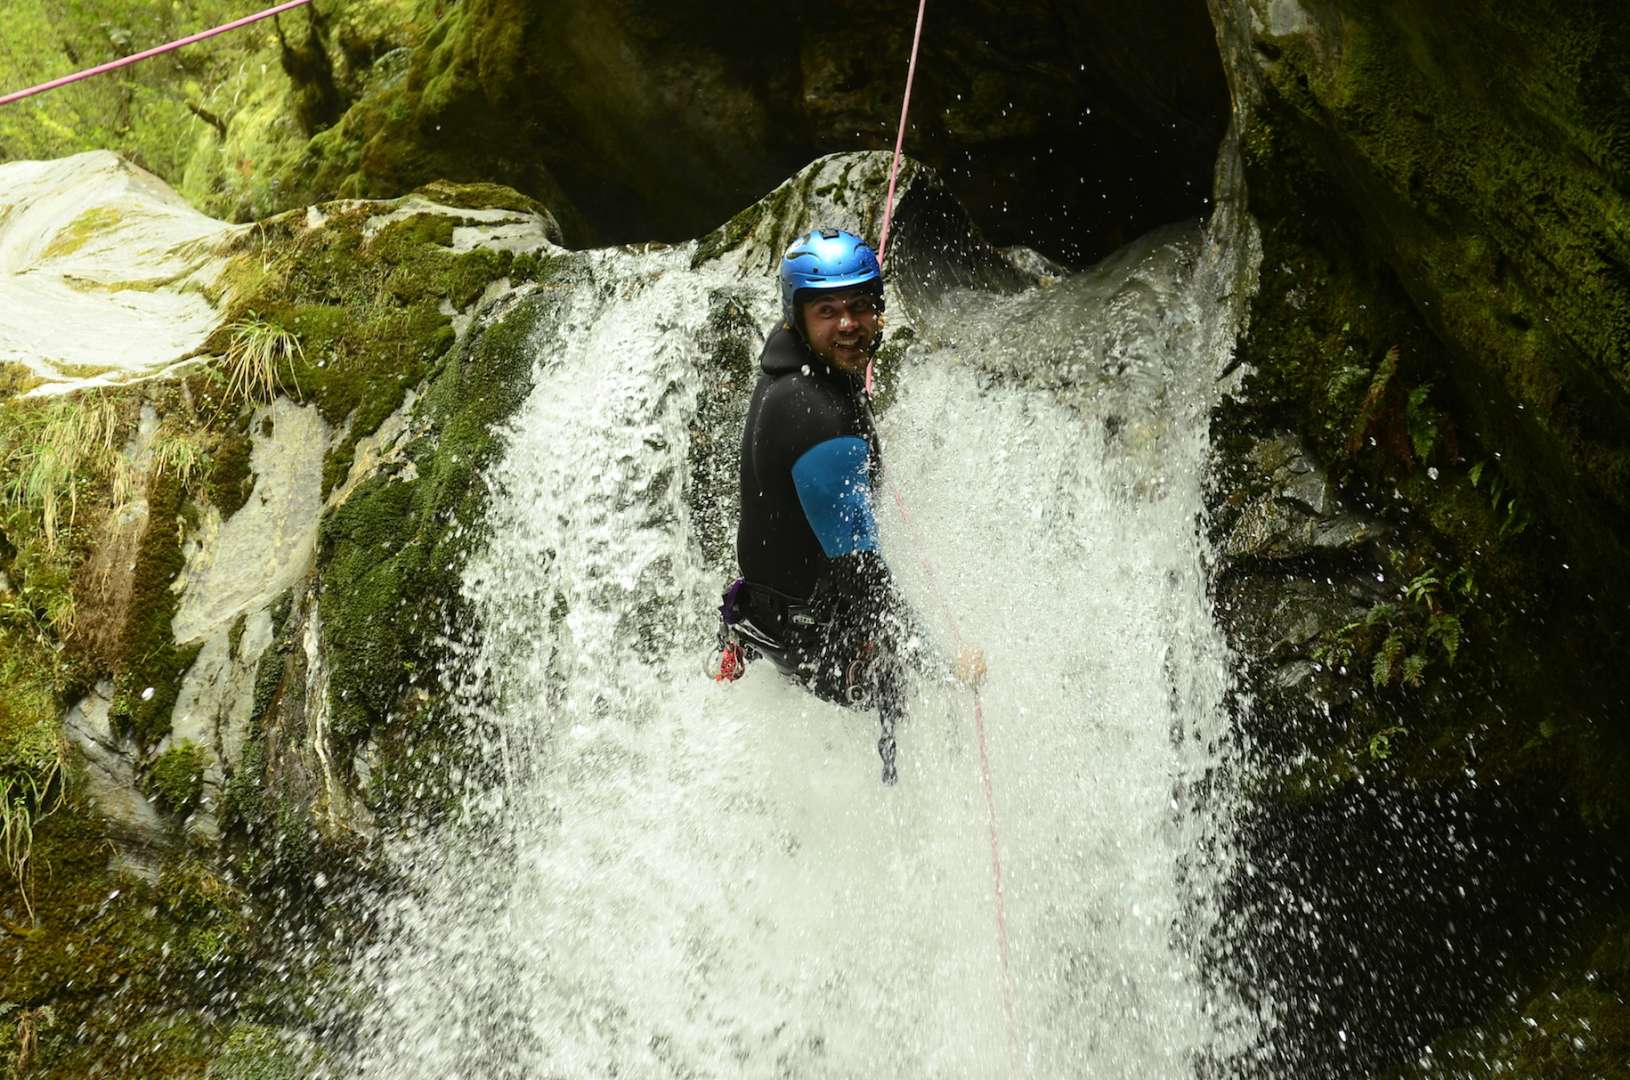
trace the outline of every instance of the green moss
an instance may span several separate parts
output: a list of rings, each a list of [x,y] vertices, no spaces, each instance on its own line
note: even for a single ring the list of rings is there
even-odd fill
[[[371,250],[378,256],[396,265],[414,258],[416,248],[429,243],[445,247],[451,245],[456,222],[454,218],[439,213],[416,213],[389,224],[376,234]]]
[[[0,1000],[50,1006],[55,1022],[40,1030],[36,1074],[54,1076],[122,1075],[199,1076],[221,1042],[220,1030],[209,1018],[223,989],[246,972],[260,939],[250,899],[202,864],[183,858],[165,869],[155,884],[119,873],[110,866],[111,849],[102,821],[73,805],[36,829],[37,858],[51,870],[36,876],[37,929],[10,939],[10,963],[0,970]]]
[[[11,625],[0,624],[0,815],[6,822],[7,841],[0,853],[4,860],[4,872],[26,912],[32,912],[33,836],[41,821],[49,816],[61,797],[65,746],[60,724],[59,662],[40,639]]]
[[[502,184],[474,182],[456,184],[437,180],[417,188],[413,193],[444,206],[468,209],[489,210],[511,210],[548,216],[550,211],[543,203]]]
[[[86,210],[58,232],[41,256],[44,260],[72,255],[99,233],[108,232],[120,226],[123,220],[122,212],[116,208],[103,206]]]
[[[1403,652],[1389,660],[1385,687],[1372,686],[1378,656],[1392,634],[1394,619],[1353,635],[1344,673],[1331,672],[1333,700],[1344,702],[1325,731],[1313,725],[1300,752],[1311,752],[1297,797],[1338,798],[1383,774],[1399,785],[1459,788],[1469,767],[1511,796],[1539,805],[1565,791],[1585,828],[1611,830],[1630,818],[1630,796],[1611,776],[1630,759],[1625,733],[1605,721],[1623,676],[1597,660],[1614,630],[1583,617],[1589,610],[1554,543],[1542,500],[1504,470],[1514,455],[1497,458],[1475,434],[1484,430],[1452,374],[1459,362],[1424,323],[1394,277],[1342,223],[1339,209],[1297,193],[1331,191],[1334,185],[1293,136],[1281,131],[1255,147],[1253,197],[1264,209],[1262,274],[1241,356],[1251,366],[1244,385],[1244,404],[1217,427],[1234,438],[1247,431],[1299,430],[1347,499],[1393,523],[1386,577],[1400,588],[1422,573],[1467,574],[1477,585],[1472,602],[1454,608],[1464,652],[1452,669],[1426,634],[1427,612],[1400,629]],[[1384,764],[1371,760],[1369,738],[1393,727],[1405,728]],[[1411,651],[1427,659],[1426,690],[1400,686]],[[1535,633],[1536,611],[1571,610],[1570,624]],[[1520,514],[1534,513],[1538,523],[1522,531],[1509,528],[1513,496]],[[1496,474],[1505,476],[1498,497],[1491,490]],[[1399,611],[1417,610],[1399,595]],[[1490,685],[1506,688],[1491,699]]]
[[[761,201],[742,210],[733,216],[723,225],[707,234],[699,241],[691,262],[691,268],[695,269],[738,247],[761,221],[766,213],[766,205]]]
[[[479,477],[501,448],[501,423],[517,409],[531,388],[536,332],[553,323],[567,290],[540,288],[499,321],[482,327],[430,387],[420,407],[427,428],[440,434],[420,437],[404,448],[415,478],[378,475],[362,484],[324,520],[319,556],[325,568],[319,604],[332,688],[330,714],[336,739],[355,742],[371,732],[386,738],[452,737],[428,719],[436,701],[411,691],[433,671],[443,633],[456,632],[465,617],[458,605],[458,577],[470,552],[483,536],[481,514],[486,488]],[[375,775],[375,792],[393,790],[395,767]],[[423,767],[405,753],[390,758],[409,772]],[[554,275],[570,271],[556,265]]]
[[[345,436],[330,452],[324,466],[324,496],[349,472],[358,440],[369,435],[401,405],[407,392],[429,376],[456,338],[446,308],[467,309],[491,282],[507,274],[513,255],[484,249],[456,253],[449,248],[457,218],[421,212],[387,224],[370,239],[363,234],[367,219],[387,208],[364,206],[335,213],[322,228],[292,231],[287,223],[279,223],[235,260],[234,314],[250,313],[293,334],[303,349],[293,377],[302,399],[313,402],[331,425],[349,424]],[[226,342],[219,334],[210,347],[223,350]],[[274,273],[263,270],[269,260],[277,262]]]
[[[314,137],[297,156],[282,163],[273,185],[279,198],[299,203],[334,197],[351,198],[393,197],[438,181],[489,184],[493,179],[572,217],[552,174],[533,154],[492,156],[491,148],[514,139],[511,103],[502,100],[520,68],[496,57],[494,49],[510,52],[520,28],[534,19],[517,10],[500,19],[456,5],[442,8],[409,58],[405,76],[381,79],[356,100],[339,123]],[[472,204],[510,205],[510,198],[489,188],[461,196]],[[439,201],[458,197],[443,190],[434,196]]]
[[[279,1029],[260,1024],[240,1023],[233,1025],[219,1053],[211,1063],[205,1075],[207,1080],[298,1080],[311,1074],[310,1055],[293,1046],[285,1033]]]
[[[1595,947],[1567,960],[1545,986],[1510,1007],[1497,1010],[1485,1023],[1450,1033],[1436,1043],[1428,1060],[1402,1073],[1413,1080],[1452,1075],[1470,1080],[1499,1077],[1587,1080],[1618,1075],[1630,1057],[1630,933],[1622,923],[1608,928]]]
[[[898,376],[903,369],[915,339],[915,332],[909,327],[888,330],[884,343],[878,350],[875,360],[876,385],[873,402],[874,411],[879,415],[886,413],[897,398],[899,385]]]
[[[1263,260],[1240,358],[1248,365],[1242,402],[1225,409],[1212,428],[1220,441],[1295,429],[1348,501],[1389,525],[1386,541],[1355,559],[1311,555],[1288,572],[1304,581],[1353,580],[1375,563],[1378,619],[1344,638],[1354,648],[1312,676],[1317,710],[1294,692],[1260,705],[1265,761],[1252,801],[1285,852],[1322,848],[1331,822],[1342,821],[1356,852],[1382,835],[1411,846],[1434,812],[1395,832],[1358,825],[1371,807],[1453,806],[1471,829],[1495,832],[1479,863],[1481,884],[1547,867],[1572,881],[1568,860],[1583,850],[1630,856],[1629,730],[1618,720],[1626,692],[1620,590],[1626,500],[1623,373],[1608,370],[1625,346],[1624,233],[1602,228],[1618,213],[1584,135],[1589,111],[1557,110],[1574,43],[1606,30],[1596,6],[1488,4],[1455,21],[1425,7],[1338,4],[1343,48],[1328,58],[1297,37],[1267,42],[1268,100],[1243,133],[1251,208],[1262,226]],[[1624,1058],[1624,993],[1577,959],[1554,951],[1501,967],[1522,1012],[1434,1042],[1436,1062],[1418,1075],[1596,1076]],[[1406,598],[1407,585],[1425,574],[1477,583],[1465,596],[1423,605]],[[1334,869],[1300,886],[1304,892],[1363,908]],[[1428,989],[1409,1029],[1432,1038],[1441,1016]],[[1623,899],[1593,895],[1580,904],[1623,925]],[[1453,657],[1432,624],[1451,615],[1461,629]],[[1556,884],[1533,884],[1533,909],[1543,914]],[[1537,841],[1510,823],[1546,830]],[[1413,911],[1388,912],[1407,928]],[[1332,587],[1330,604],[1353,602]]]
[[[811,201],[818,172],[810,168],[797,178],[782,184],[762,200],[736,214],[722,226],[706,235],[699,243],[691,261],[693,269],[739,247],[748,236],[768,222],[768,235],[766,246],[769,253],[768,269],[774,271],[783,249],[793,240],[798,216]]]
[[[265,650],[258,661],[251,710],[251,724],[258,723],[272,704],[282,686],[287,652],[293,647],[293,643],[279,636],[277,646]]]
[[[210,502],[217,508],[223,518],[229,518],[246,503],[253,490],[255,481],[251,471],[253,440],[246,434],[234,431],[225,436],[213,456],[208,485]]]
[[[284,593],[271,608],[272,644],[262,652],[257,665],[250,716],[238,762],[227,773],[220,806],[222,832],[245,841],[237,864],[245,880],[261,884],[297,882],[303,885],[314,871],[313,860],[318,853],[313,834],[317,826],[309,819],[309,807],[288,805],[287,799],[301,799],[300,793],[281,792],[273,781],[276,760],[267,743],[279,729],[274,709],[281,697],[292,659],[300,650],[290,625],[294,597],[292,591]]]
[[[228,630],[228,642],[229,658],[238,659],[242,638],[247,626],[247,614],[241,613],[231,623]]]
[[[119,729],[147,748],[169,734],[171,713],[184,676],[201,645],[177,646],[170,628],[180,600],[173,586],[184,565],[181,537],[182,488],[174,478],[154,473],[149,482],[149,518],[137,551],[127,618],[120,635],[118,669],[115,676],[115,697],[109,716]]]
[[[203,747],[191,740],[185,740],[162,752],[148,764],[143,789],[158,808],[177,817],[184,817],[197,807],[203,793],[205,771],[212,760],[210,753]]]
[[[1574,564],[1621,565],[1630,533],[1630,318],[1630,230],[1624,229],[1624,161],[1611,150],[1625,142],[1628,25],[1599,5],[1548,3],[1486,5],[1463,20],[1426,7],[1361,8],[1344,3],[1340,54],[1327,58],[1298,35],[1269,42],[1279,58],[1266,66],[1273,119],[1247,137],[1248,159],[1275,165],[1249,169],[1253,207],[1273,212],[1275,204],[1343,204],[1326,217],[1364,222],[1348,240],[1387,264],[1424,326],[1446,346],[1460,430],[1503,452],[1512,479],[1568,539]],[[1506,71],[1509,77],[1491,82],[1479,72]],[[1336,243],[1310,245],[1333,253]]]
[[[690,425],[686,498],[691,510],[693,528],[705,558],[716,568],[733,567],[735,528],[739,513],[739,439],[754,381],[760,330],[751,317],[748,290],[718,289],[710,292],[708,317],[702,343],[707,357],[704,368],[708,375],[701,381],[696,411]]]

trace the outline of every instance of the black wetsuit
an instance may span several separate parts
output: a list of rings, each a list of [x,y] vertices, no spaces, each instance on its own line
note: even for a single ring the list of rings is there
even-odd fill
[[[907,636],[907,614],[877,548],[877,532],[871,502],[881,468],[879,442],[860,380],[831,367],[814,355],[799,337],[782,327],[769,336],[760,359],[761,373],[749,409],[741,450],[741,516],[737,541],[738,561],[745,584],[725,613],[742,641],[820,697],[849,705],[878,705],[884,730],[879,744],[886,781],[893,781],[893,727],[901,709],[900,661]]]

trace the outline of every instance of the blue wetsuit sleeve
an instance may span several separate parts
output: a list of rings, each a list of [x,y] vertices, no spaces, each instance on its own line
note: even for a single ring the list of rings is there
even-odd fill
[[[835,559],[860,552],[876,551],[878,547],[877,529],[871,506],[869,474],[869,447],[865,440],[856,436],[841,436],[820,442],[803,453],[792,465],[792,478],[805,515],[826,556]]]

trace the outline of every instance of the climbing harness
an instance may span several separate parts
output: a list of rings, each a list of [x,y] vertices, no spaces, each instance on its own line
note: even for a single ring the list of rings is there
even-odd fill
[[[285,2],[259,12],[189,36],[31,87],[0,96],[0,107],[5,105],[100,74],[130,65],[250,24],[312,2],[312,0],[287,0]]]

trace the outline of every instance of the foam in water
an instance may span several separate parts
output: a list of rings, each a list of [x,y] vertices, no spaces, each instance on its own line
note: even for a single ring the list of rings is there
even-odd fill
[[[734,685],[715,685],[700,673],[726,568],[703,564],[686,501],[688,433],[697,410],[707,291],[727,280],[692,271],[685,250],[602,254],[561,325],[541,330],[538,386],[514,422],[492,502],[493,544],[466,575],[482,628],[479,664],[508,785],[481,795],[483,828],[458,827],[397,845],[415,886],[381,913],[382,933],[354,972],[366,997],[359,1041],[335,1074],[371,1077],[971,1077],[1009,1072],[989,843],[968,691],[921,684],[900,735],[900,785],[878,784],[875,716],[826,705],[785,684],[763,663]],[[1223,733],[1227,660],[1206,598],[1200,491],[1212,381],[1233,328],[1211,310],[1212,256],[1191,227],[1150,238],[1099,270],[1014,297],[947,297],[957,316],[923,314],[898,399],[881,419],[889,479],[910,513],[883,497],[884,551],[929,625],[944,626],[943,609],[990,659],[983,699],[1006,893],[1018,1065],[1026,1075],[1167,1078],[1189,1074],[1238,1034],[1233,1007],[1199,968],[1198,943],[1215,914],[1207,893],[1226,851],[1226,798],[1197,795]],[[753,315],[767,327],[776,315],[771,281]]]

